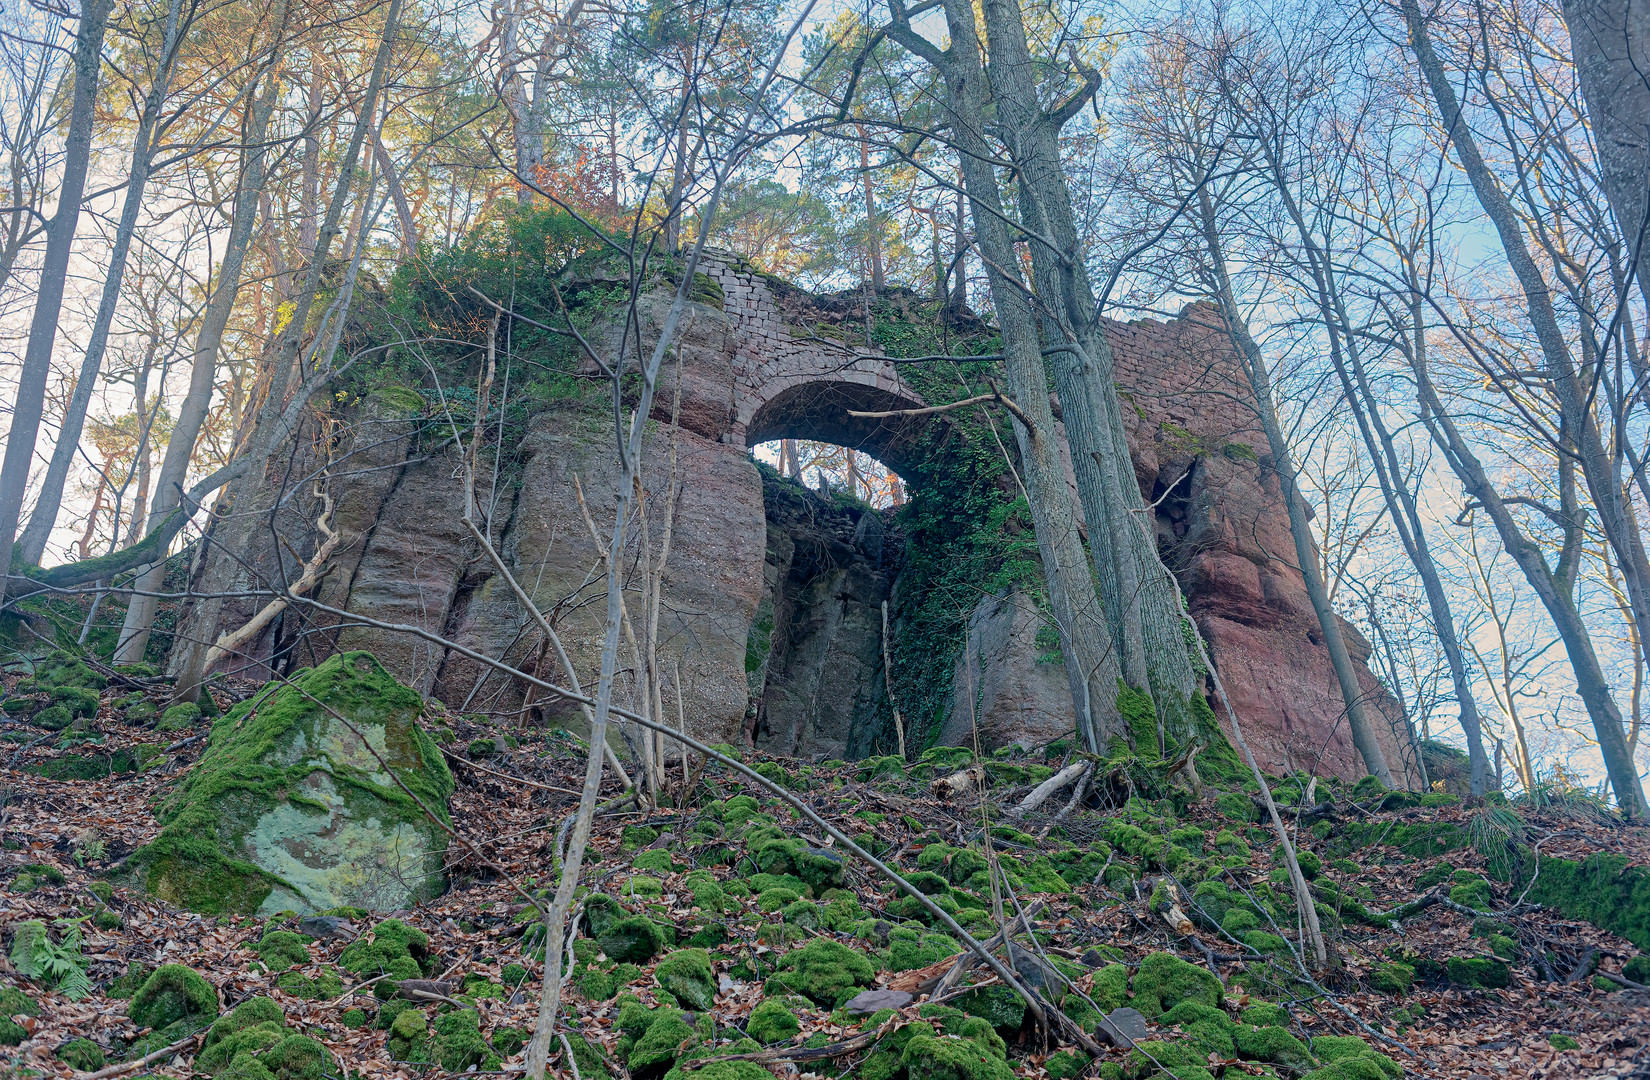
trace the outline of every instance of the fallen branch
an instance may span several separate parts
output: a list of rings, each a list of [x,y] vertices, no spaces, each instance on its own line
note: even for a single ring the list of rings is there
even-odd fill
[[[498,778],[536,789],[578,796],[580,792],[543,783],[493,770],[479,764],[465,756],[460,755],[442,745],[441,750],[443,755],[467,767]]]
[[[79,1080],[100,1080],[104,1078],[118,1076],[179,1053],[202,1038],[207,1033],[205,1028],[164,1048],[152,1052],[139,1059],[118,1063],[90,1073],[75,1073]]]
[[[684,1060],[679,1062],[678,1069],[688,1071],[719,1062],[746,1061],[765,1064],[786,1061],[813,1061],[839,1057],[865,1049],[904,1024],[897,1015],[887,1019],[875,1029],[840,1042],[814,1048],[801,1047],[772,1049],[761,1051]]]
[[[945,994],[960,981],[961,977],[977,964],[977,958],[966,953],[961,955],[930,992],[931,1000]],[[1045,906],[1044,902],[1036,901],[1029,911],[1023,912],[1005,928],[1000,930],[984,943],[985,948],[993,950],[1003,945],[1014,924],[1018,923],[1027,933],[1031,933],[1030,920],[1039,915]]]
[[[322,498],[323,508],[314,525],[326,536],[312,557],[304,563],[302,575],[287,588],[288,593],[299,595],[306,594],[318,579],[320,571],[342,539],[342,532],[332,529],[333,504],[330,493],[317,485],[316,493]],[[238,629],[221,635],[206,653],[203,670],[208,672],[224,656],[236,651],[251,641],[290,604],[285,598],[276,598],[263,606],[255,615]]]
[[[1092,767],[1092,762],[1085,759],[1073,763],[1050,777],[1028,794],[1024,800],[1005,814],[1005,819],[1017,819],[1034,810],[1056,792],[1079,780],[1086,771]]]

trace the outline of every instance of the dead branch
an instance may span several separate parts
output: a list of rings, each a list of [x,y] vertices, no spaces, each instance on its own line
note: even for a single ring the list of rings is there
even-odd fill
[[[342,539],[342,532],[332,529],[333,503],[329,492],[317,482],[315,493],[323,500],[323,510],[314,524],[326,537],[313,556],[305,562],[302,575],[287,588],[290,593],[303,595],[315,584],[320,571]],[[264,605],[249,621],[236,630],[221,635],[207,652],[203,670],[209,671],[217,661],[251,641],[288,606],[289,600],[277,598]]]
[[[1017,819],[1034,810],[1056,792],[1079,780],[1092,766],[1092,761],[1085,759],[1073,763],[1052,776],[1037,787],[1019,804],[1007,812],[1006,819]]]

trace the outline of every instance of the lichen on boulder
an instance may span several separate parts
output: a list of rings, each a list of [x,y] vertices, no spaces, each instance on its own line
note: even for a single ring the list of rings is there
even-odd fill
[[[434,742],[417,725],[422,699],[387,673],[370,653],[353,652],[334,656],[286,684],[274,683],[215,722],[207,749],[180,789],[161,806],[162,833],[129,860],[128,870],[152,895],[203,913],[296,911],[304,913],[348,906],[380,910],[403,910],[442,893],[448,800],[454,780]]]

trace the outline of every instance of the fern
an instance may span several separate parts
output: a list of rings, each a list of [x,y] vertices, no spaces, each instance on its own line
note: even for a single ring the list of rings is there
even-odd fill
[[[18,923],[14,930],[14,939],[10,957],[13,967],[24,977],[33,980],[39,980],[42,974],[41,957],[51,947],[45,923],[39,920],[29,920]]]
[[[54,944],[43,920],[31,920],[20,923],[15,927],[13,946],[10,956],[13,967],[23,976],[50,988],[70,1000],[78,1000],[89,995],[92,989],[86,970],[89,962],[82,952],[82,933],[79,919],[59,919],[60,940]]]

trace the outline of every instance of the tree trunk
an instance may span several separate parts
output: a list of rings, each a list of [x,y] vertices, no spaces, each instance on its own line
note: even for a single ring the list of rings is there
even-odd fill
[[[1575,68],[1592,125],[1602,184],[1624,238],[1628,258],[1638,256],[1637,275],[1641,291],[1650,303],[1650,269],[1643,260],[1645,241],[1650,232],[1650,80],[1650,6],[1640,0],[1566,0],[1563,6],[1572,41]]]
[[[1198,686],[1195,663],[1186,643],[1175,584],[1160,562],[1129,452],[1117,395],[1111,347],[1098,320],[1097,302],[1086,275],[1059,146],[1060,116],[1042,109],[1018,0],[989,0],[982,6],[992,54],[992,77],[1000,121],[1012,131],[1011,153],[1018,169],[1022,221],[1033,237],[1029,244],[1039,298],[1059,322],[1045,327],[1056,384],[1080,498],[1090,530],[1090,551],[1124,678],[1133,686],[1150,690],[1161,726],[1183,740],[1194,730],[1189,701]]]
[[[149,405],[148,382],[160,341],[151,335],[142,363],[134,380],[134,395],[138,425],[138,435],[134,465],[137,481],[137,487],[133,497],[133,510],[125,542],[129,545],[141,540],[147,524],[147,508],[151,486],[151,456],[150,435],[164,395],[164,367],[161,382],[162,393],[156,393],[154,406]]]
[[[75,74],[63,170],[56,211],[47,230],[47,241],[37,285],[37,299],[21,368],[0,477],[0,552],[8,569],[15,557],[14,544],[43,413],[45,390],[90,157],[92,131],[101,66],[101,49],[113,0],[87,0],[80,19],[74,55]]]
[[[179,408],[157,479],[149,517],[157,523],[177,507],[194,449],[210,408],[221,345],[238,291],[243,266],[259,214],[265,180],[266,134],[279,91],[273,85],[252,103],[244,140],[248,154],[242,174],[231,225],[217,279],[207,302],[193,353],[189,388]],[[139,572],[112,661],[118,664],[138,662],[145,653],[158,602],[152,594],[160,589],[164,575],[164,558]]]
[[[1459,705],[1459,718],[1468,743],[1471,794],[1486,794],[1488,763],[1483,746],[1481,724],[1449,602],[1426,540],[1424,526],[1411,489],[1397,480],[1404,474],[1392,439],[1381,416],[1379,403],[1367,379],[1362,353],[1344,304],[1344,296],[1328,254],[1311,230],[1267,131],[1258,140],[1275,188],[1307,256],[1307,273],[1314,285],[1319,313],[1329,337],[1330,358],[1361,437],[1370,454],[1387,513],[1413,566],[1423,582],[1435,631],[1444,650]],[[1424,333],[1416,335],[1413,347],[1425,348]]]
[[[946,0],[945,9],[953,45],[943,55],[895,13],[894,39],[938,69],[947,81],[947,110],[971,208],[974,233],[987,273],[1002,333],[1005,379],[1011,396],[1031,423],[1014,426],[1024,483],[1077,716],[1079,733],[1090,752],[1102,752],[1113,735],[1133,739],[1119,722],[1115,707],[1118,666],[1078,530],[1058,448],[1037,328],[1005,220],[991,152],[976,124],[985,113],[986,84],[972,8],[966,0]]]
[[[110,328],[118,304],[125,267],[154,156],[152,139],[170,83],[179,35],[180,0],[172,0],[167,11],[161,57],[135,132],[124,207],[107,259],[104,286],[79,373],[32,516],[21,537],[21,556],[28,564],[40,563],[61,506],[64,487],[79,447],[87,410],[100,373]],[[140,398],[137,407],[141,411],[147,404]]]

